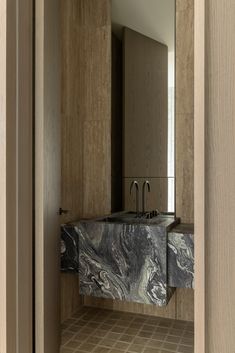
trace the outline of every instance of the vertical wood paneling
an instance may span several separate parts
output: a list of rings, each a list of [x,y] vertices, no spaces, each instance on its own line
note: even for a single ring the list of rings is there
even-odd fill
[[[62,222],[74,221],[83,218],[90,218],[111,213],[111,13],[109,0],[61,0],[62,39],[62,103],[61,107],[62,139],[62,207],[70,212],[61,219]],[[62,284],[62,319],[71,315],[82,303],[82,299],[74,300],[74,292],[77,288],[78,275],[70,275],[64,274],[61,278]],[[65,290],[67,284],[71,285],[71,290]]]
[[[0,203],[1,207],[0,218],[1,235],[0,278],[1,285],[0,290],[0,351],[6,353],[13,353],[17,352],[32,353],[32,347],[32,229],[32,123],[33,119],[32,106],[32,0],[24,0],[19,3],[12,1],[2,1],[0,7],[0,39],[1,43],[0,58],[0,161],[1,165],[0,182]]]
[[[111,187],[112,187],[111,194],[111,202],[112,206],[111,208],[112,212],[117,212],[123,209],[122,180],[123,171],[122,160],[123,153],[122,142],[122,134],[123,120],[122,122],[123,103],[122,90],[123,82],[122,45],[122,41],[120,40],[112,33],[112,66],[111,93],[111,109],[112,113],[111,132],[111,176],[112,180]]]
[[[35,352],[40,353],[58,353],[60,344],[60,278],[59,274],[60,262],[60,219],[58,213],[60,205],[60,129],[60,58],[59,35],[59,6],[57,0],[36,0],[36,9],[35,76],[35,250],[35,307]]]
[[[18,4],[18,39],[18,70],[17,74],[18,78],[18,137],[17,142],[18,160],[17,164],[18,192],[17,190],[18,198],[17,202],[18,240],[17,248],[18,254],[18,281],[18,319],[20,323],[18,326],[18,353],[31,353],[33,348],[33,338],[31,334],[33,330],[33,231],[33,166],[33,120],[34,116],[33,107],[33,12],[33,0],[21,0]],[[12,214],[10,213],[10,221],[12,221]],[[12,336],[10,331],[10,341]],[[23,326],[22,321],[25,321]]]
[[[176,213],[183,223],[194,223],[194,0],[176,0],[176,116],[175,120],[176,136],[175,146],[176,150]],[[193,290],[185,289],[187,290],[177,290],[177,317],[180,319],[193,320],[194,316],[194,299]]]
[[[7,241],[6,232],[6,68],[7,34],[6,36],[7,16],[6,6],[7,0],[1,1],[0,8],[0,39],[1,43],[0,52],[0,118],[0,162],[1,166],[0,181],[0,208],[1,206],[0,219],[1,247],[0,248],[1,253],[0,258],[0,277],[1,281],[0,292],[0,351],[7,352],[7,321],[6,298],[6,283],[7,268],[6,257],[6,239]]]
[[[17,92],[17,70],[16,66],[17,60],[17,39],[16,35],[17,25],[16,27],[17,16],[16,3],[12,2],[11,3],[7,2],[7,30],[6,35],[7,39],[6,56],[6,110],[5,114],[6,122],[6,221],[6,279],[6,290],[7,298],[6,305],[7,315],[6,319],[7,327],[7,350],[15,352],[17,349],[17,330],[16,326],[17,316],[17,303],[18,299],[16,294],[17,290],[17,250],[17,225],[17,204],[18,198],[17,191],[17,154],[16,150],[18,146],[17,145],[16,137],[18,133],[17,128]],[[12,256],[12,261],[9,261],[9,256]],[[9,47],[9,43],[11,43],[11,47]],[[11,233],[11,237],[7,236]]]
[[[205,350],[205,268],[205,0],[195,1],[195,87],[194,93],[195,97],[195,110],[194,133],[194,143],[195,153],[194,170],[195,220],[195,307],[195,332],[195,353],[207,353]]]
[[[79,279],[78,275],[71,274],[67,273],[61,273],[61,322],[63,322],[67,319],[71,317],[71,314],[75,313],[78,308],[82,306],[82,298],[79,294]]]
[[[176,213],[183,223],[194,223],[194,213],[193,209],[194,203],[194,199],[193,195],[194,189],[194,155],[193,151],[194,139],[194,0],[176,0],[176,119],[175,123],[176,129]]]
[[[110,0],[88,0],[66,0],[61,2],[62,38],[62,135],[62,207],[71,211],[63,218],[64,222],[77,220],[82,217],[95,217],[110,212],[111,206],[111,39]]]
[[[166,307],[160,307],[153,305],[142,304],[140,303],[122,301],[118,300],[106,299],[91,297],[85,297],[85,305],[108,309],[113,310],[143,314],[161,317],[176,319],[176,298],[175,293]]]
[[[206,74],[205,79],[206,90],[205,95],[205,193],[205,256],[206,276],[205,281],[206,329],[205,333],[206,341],[206,353],[213,353],[221,352],[233,353],[235,349],[235,301],[234,297],[235,289],[235,258],[234,254],[235,244],[235,224],[234,220],[235,208],[235,160],[234,156],[235,144],[235,69],[234,61],[235,53],[234,35],[235,31],[235,2],[231,0],[222,1],[218,0],[208,0],[206,4],[206,26],[205,30],[206,36],[205,48],[206,52],[205,70]]]
[[[193,289],[185,288],[178,288],[176,291],[176,318],[179,320],[194,321],[194,291]]]

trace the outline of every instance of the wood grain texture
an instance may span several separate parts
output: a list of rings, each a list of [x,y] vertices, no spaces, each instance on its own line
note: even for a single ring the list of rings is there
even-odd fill
[[[71,211],[63,218],[64,222],[77,220],[82,217],[95,217],[110,212],[111,206],[111,35],[110,12],[110,1],[106,0],[97,1],[93,0],[88,1],[82,0],[67,0],[61,2],[62,34],[62,119],[62,207]]]
[[[193,223],[194,221],[194,160],[194,149],[193,151],[194,137],[194,0],[184,1],[186,0],[176,0],[176,120],[175,124],[176,128],[176,213],[184,223]]]
[[[122,140],[123,112],[123,96],[122,92],[123,80],[122,78],[123,74],[122,43],[112,32],[112,69],[111,92],[111,109],[112,113],[111,132],[111,175],[112,179],[111,186],[111,202],[112,206],[111,208],[112,212],[117,212],[123,210],[122,192],[123,158]]]
[[[194,0],[176,0],[176,97],[176,112],[175,125],[176,171],[176,181],[175,185],[176,199],[176,215],[181,218],[181,221],[185,223],[194,223]],[[193,320],[194,302],[193,294],[188,291],[182,291],[177,289],[177,319]]]
[[[18,221],[17,217],[18,207],[17,203],[18,199],[18,192],[17,183],[18,185],[17,166],[18,159],[17,152],[17,134],[18,136],[17,122],[18,118],[17,113],[18,106],[17,101],[18,97],[17,92],[17,77],[16,62],[18,62],[17,41],[16,35],[17,25],[17,15],[16,4],[7,2],[5,17],[7,26],[5,35],[7,45],[5,49],[6,63],[6,88],[5,96],[6,102],[4,115],[5,125],[5,152],[6,154],[5,165],[6,189],[4,190],[5,196],[5,232],[3,235],[5,239],[6,252],[5,257],[6,261],[5,266],[6,285],[5,289],[6,293],[5,309],[6,313],[6,350],[16,352],[18,348],[17,315],[18,308],[17,301],[17,289],[18,265],[16,257],[18,253],[17,242],[18,234]],[[11,47],[9,49],[9,43],[11,43]],[[9,260],[12,255],[12,261]]]
[[[0,162],[2,166],[0,176],[0,208],[1,206],[0,219],[1,245],[0,250],[1,253],[0,258],[0,278],[1,282],[0,291],[0,351],[7,352],[7,312],[6,308],[7,292],[6,288],[7,284],[7,272],[6,249],[6,243],[7,239],[6,232],[6,177],[7,173],[6,168],[6,142],[7,144],[6,135],[6,98],[7,94],[6,89],[7,76],[6,78],[7,38],[6,34],[7,32],[7,8],[6,6],[7,0],[1,1],[0,8],[0,15],[1,19],[0,24],[0,39],[1,43],[0,52],[0,123]]]
[[[124,104],[123,108],[124,116],[123,134],[124,138],[124,165],[123,176],[132,178],[141,177],[167,177],[168,107],[168,51],[167,46],[143,35],[128,28],[124,28],[123,37],[123,90]]]
[[[194,291],[193,289],[177,288],[176,293],[176,318],[179,320],[194,321]]]
[[[176,297],[174,294],[173,296],[168,304],[165,308],[152,305],[142,304],[133,302],[129,302],[117,300],[97,298],[93,297],[85,297],[84,304],[86,306],[90,306],[108,309],[110,310],[114,310],[128,312],[150,315],[155,316],[176,319]]]
[[[82,298],[79,294],[79,278],[77,274],[63,273],[61,275],[61,322],[63,322],[67,319],[71,317],[71,314],[75,313],[79,307],[81,307],[83,303],[83,299]]]
[[[206,353],[213,353],[221,352],[228,353],[233,353],[235,348],[235,301],[234,297],[235,289],[235,258],[234,254],[235,244],[235,225],[234,221],[235,203],[235,160],[234,156],[235,144],[235,68],[234,64],[235,50],[234,34],[235,30],[235,4],[233,0],[222,2],[218,0],[206,1],[205,29],[206,36],[205,45],[206,57],[205,66],[205,175],[205,275],[206,282],[205,289],[206,329],[205,333],[206,343]]]
[[[36,334],[35,349],[37,353],[58,353],[60,344],[60,283],[59,279],[60,257],[60,219],[58,213],[60,205],[60,95],[60,61],[59,38],[59,6],[56,0],[43,1],[39,0],[36,4],[36,17],[35,90],[35,133],[35,215],[35,262],[36,272],[35,297],[36,302],[35,315]]]
[[[62,78],[61,82],[62,92],[61,117],[62,129],[62,166],[61,170],[62,184],[62,207],[69,210],[68,214],[62,217],[61,222],[74,221],[83,218],[91,218],[111,213],[111,33],[110,0],[62,0],[61,5],[62,39]],[[61,278],[62,298],[62,318],[70,316],[82,305],[82,299],[79,295],[76,275],[63,274]],[[67,285],[72,285],[71,289],[65,290]],[[77,300],[75,300],[75,293],[77,287]]]
[[[111,210],[111,149],[110,151],[111,143],[111,120],[110,122],[111,115],[108,120],[86,121],[83,126],[84,138],[84,144],[83,151],[84,155],[83,164],[83,217],[90,218],[100,216],[106,214],[110,214]],[[107,98],[107,103],[110,104],[108,100],[109,96]]]
[[[0,218],[1,235],[0,306],[0,351],[5,353],[18,352],[32,353],[32,347],[32,251],[32,130],[33,114],[32,109],[32,23],[32,1],[24,0],[18,4],[16,2],[2,1],[0,7],[0,15],[1,19],[0,30],[1,49],[0,54],[0,76],[1,80],[0,89],[0,158],[1,165],[0,182],[0,203],[1,207]],[[17,67],[22,68],[17,71]]]
[[[205,243],[205,159],[205,81],[205,0],[195,1],[195,48],[194,52],[195,62],[195,80],[194,84],[195,106],[194,137],[194,147],[195,151],[194,166],[194,193],[195,223],[194,227],[195,231],[195,315],[195,353],[207,353],[205,346],[205,340],[206,336],[205,327],[206,322],[205,319]]]
[[[17,169],[18,187],[17,194],[18,200],[17,204],[18,232],[18,265],[18,315],[18,353],[31,353],[33,348],[33,338],[31,334],[33,330],[33,231],[33,187],[34,183],[33,178],[33,123],[34,114],[33,109],[33,20],[32,16],[33,10],[33,0],[22,0],[18,5],[18,66],[20,69],[18,71],[18,120],[17,124],[18,130],[17,148],[18,154]],[[10,212],[9,221],[12,222],[12,212]],[[9,332],[9,340],[12,340],[12,334]],[[20,324],[24,321],[24,325]]]

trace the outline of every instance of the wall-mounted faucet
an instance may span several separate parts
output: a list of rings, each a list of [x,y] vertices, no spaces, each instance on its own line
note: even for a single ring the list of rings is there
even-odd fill
[[[145,197],[146,199],[145,193],[146,185],[147,187],[148,192],[152,191],[151,190],[150,184],[148,180],[147,180],[143,183],[142,190],[142,212],[144,216],[145,212],[145,201],[146,203]]]
[[[132,182],[130,186],[130,195],[131,195],[133,187],[135,186],[136,192],[136,215],[138,218],[139,214],[139,185],[137,181],[136,180]]]

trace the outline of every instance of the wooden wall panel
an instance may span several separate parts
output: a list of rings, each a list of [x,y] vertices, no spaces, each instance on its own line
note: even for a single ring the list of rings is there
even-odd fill
[[[61,200],[61,180],[60,175],[61,165],[60,144],[61,146],[60,131],[60,47],[59,16],[59,8],[57,0],[35,0],[35,7],[35,245],[35,353],[53,353],[58,352],[60,345],[60,256],[60,219],[58,213]]]
[[[75,221],[82,218],[90,218],[111,213],[111,207],[111,21],[110,0],[61,0],[62,44],[62,103],[61,107],[62,131],[62,207],[69,210],[68,214],[62,217],[62,222]],[[61,279],[62,283],[62,317],[71,315],[82,303],[81,299],[74,301],[74,291],[77,286],[77,276],[64,274]],[[66,283],[72,286],[71,290],[65,291]],[[70,307],[67,302],[73,303]]]
[[[61,108],[62,118],[62,207],[70,211],[63,219],[64,222],[77,220],[82,217],[93,217],[110,212],[111,186],[111,89],[111,36],[110,13],[110,0],[97,1],[93,0],[61,0],[62,31],[62,104]]]
[[[176,153],[176,215],[181,218],[181,221],[185,223],[194,223],[194,0],[176,0],[176,100],[175,104],[176,108],[175,126],[176,132],[176,141],[175,143]],[[177,319],[193,320],[194,316],[194,295],[193,290],[184,289],[186,290],[177,290],[176,294],[177,298]]]
[[[112,95],[111,103],[112,107],[111,139],[112,152],[111,155],[111,167],[112,187],[111,194],[112,212],[116,212],[121,211],[123,206],[122,193],[122,174],[123,176],[122,167],[123,161],[122,134],[123,118],[122,120],[123,112],[123,102],[122,91],[123,81],[122,77],[123,75],[122,66],[123,68],[122,60],[122,41],[119,39],[112,32],[112,79],[111,83]]]
[[[182,222],[187,223],[194,223],[194,210],[193,212],[194,199],[193,195],[194,189],[194,155],[193,151],[194,141],[194,57],[194,0],[176,0],[176,120],[175,124],[176,128],[176,214],[180,217]]]
[[[163,308],[152,305],[143,304],[131,302],[122,301],[118,300],[106,299],[91,297],[86,297],[84,304],[88,306],[92,306],[102,308],[113,310],[128,312],[143,314],[155,316],[176,319],[176,297],[174,294],[166,308]]]
[[[235,290],[235,258],[234,254],[235,244],[235,224],[234,220],[235,208],[235,160],[234,156],[235,144],[235,69],[234,61],[235,53],[234,35],[235,31],[235,0],[207,0],[206,5],[205,31],[206,35],[205,49],[206,53],[205,70],[205,178],[205,298],[206,319],[205,324],[206,353],[233,353],[235,349],[235,300],[234,296]]]
[[[71,314],[75,313],[78,308],[82,306],[83,302],[83,298],[79,294],[79,279],[78,275],[71,274],[67,273],[62,273],[61,276],[61,322],[63,322],[67,319],[71,317]]]
[[[178,288],[176,291],[176,318],[180,320],[193,321],[194,321],[194,291],[193,289],[185,288]]]
[[[1,2],[0,7],[0,14],[1,18],[0,27],[0,39],[1,43],[0,54],[0,94],[1,98],[0,103],[0,132],[1,136],[0,141],[0,162],[2,166],[0,176],[0,208],[1,206],[0,219],[1,245],[0,252],[0,278],[1,282],[0,293],[0,351],[7,352],[7,312],[6,308],[7,298],[7,260],[6,253],[7,249],[6,246],[7,242],[6,225],[6,179],[7,175],[6,166],[6,142],[7,144],[6,135],[6,109],[7,111],[6,98],[7,94],[6,89],[7,75],[6,77],[7,57],[7,8],[7,0]]]
[[[195,338],[195,353],[206,353],[205,348],[205,323],[205,295],[206,297],[205,287],[206,283],[205,278],[205,225],[206,221],[205,212],[205,118],[206,120],[205,111],[205,4],[206,0],[195,1],[195,56],[195,79],[194,77],[195,85],[194,93],[195,101],[194,137],[194,147],[195,151],[194,164],[194,188],[195,222],[194,226],[195,232],[195,304],[194,306],[195,326],[194,334]]]
[[[18,349],[18,336],[17,327],[18,321],[17,308],[17,289],[17,261],[16,254],[18,253],[17,244],[18,233],[17,202],[18,198],[17,191],[18,180],[17,175],[17,137],[18,133],[17,124],[17,111],[18,107],[17,103],[17,78],[16,63],[18,64],[17,55],[16,32],[17,28],[16,24],[18,20],[16,6],[14,2],[3,1],[1,4],[1,14],[3,23],[1,23],[1,38],[2,42],[1,51],[1,96],[1,112],[0,124],[1,130],[1,145],[0,160],[2,165],[0,198],[1,204],[1,268],[1,314],[4,316],[1,318],[0,335],[1,340],[0,345],[2,348],[3,352],[16,352]],[[27,160],[26,161],[26,168],[28,167]],[[28,49],[26,44],[26,50]]]

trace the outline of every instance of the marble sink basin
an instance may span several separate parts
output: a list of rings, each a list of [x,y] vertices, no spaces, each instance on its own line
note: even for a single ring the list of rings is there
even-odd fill
[[[164,215],[157,216],[151,219],[140,218],[136,218],[134,213],[122,213],[124,212],[97,219],[80,221],[76,225],[76,230],[79,240],[79,272],[80,294],[84,295],[115,299],[165,306],[168,302],[174,290],[168,286],[167,260],[168,231],[176,225],[178,221],[174,216]]]
[[[121,213],[112,214],[112,215],[98,220],[99,222],[114,223],[137,224],[154,225],[158,225],[164,227],[170,222],[175,221],[174,215],[171,213],[166,213],[158,215],[152,218],[147,218],[147,213],[144,215],[137,216],[135,212],[119,212]]]

